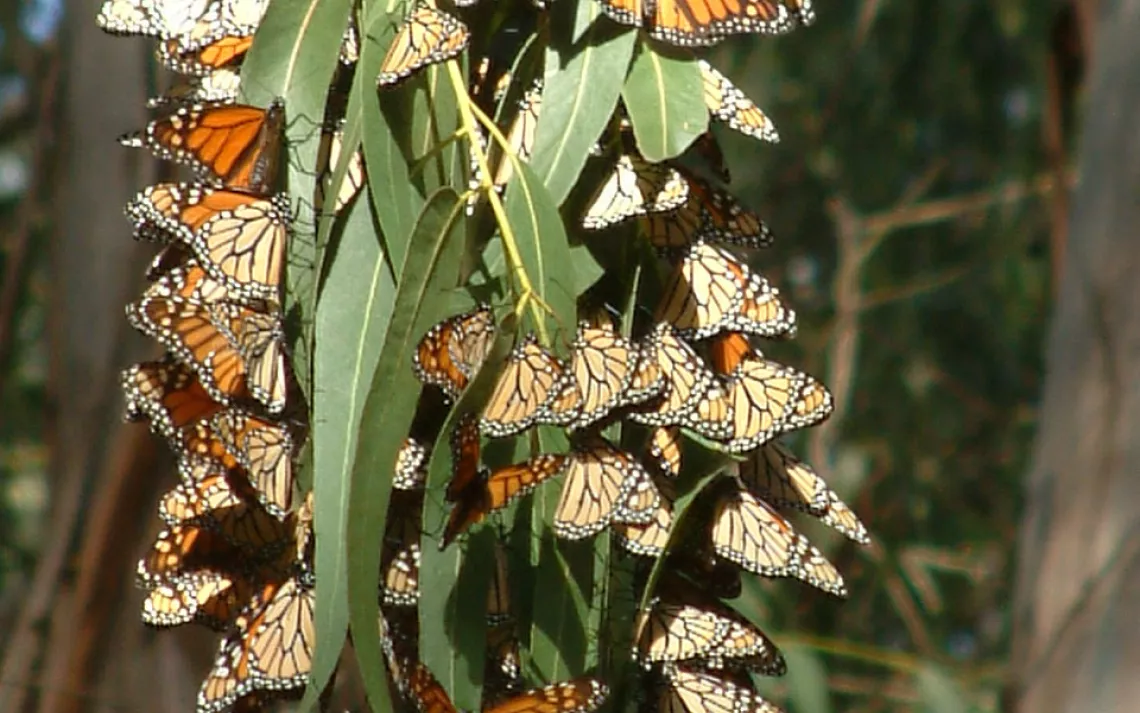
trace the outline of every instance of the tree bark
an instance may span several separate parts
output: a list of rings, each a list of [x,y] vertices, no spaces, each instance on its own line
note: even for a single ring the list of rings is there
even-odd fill
[[[1080,158],[1080,183],[1075,194],[1066,267],[1047,350],[1047,373],[1036,450],[1028,478],[1027,502],[1019,544],[1019,569],[1015,601],[1013,710],[1023,713],[1134,713],[1140,704],[1140,510],[1140,366],[1140,133],[1136,129],[1140,108],[1140,0],[1101,3],[1091,63]]]

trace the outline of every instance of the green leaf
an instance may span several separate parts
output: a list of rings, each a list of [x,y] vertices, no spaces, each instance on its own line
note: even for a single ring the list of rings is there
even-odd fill
[[[295,217],[287,250],[286,310],[291,328],[297,329],[292,351],[292,369],[303,391],[312,397],[313,341],[316,293],[321,257],[315,238],[316,224],[313,207],[320,137],[327,95],[350,10],[350,0],[279,0],[271,4],[261,22],[254,43],[242,64],[242,98],[248,103],[266,107],[276,97],[285,97],[288,182]],[[315,524],[319,544],[314,560],[318,581],[315,623],[317,634],[310,683],[300,709],[310,709],[329,678],[342,650],[347,623],[344,583],[342,483],[316,478]],[[301,473],[299,479],[309,480],[309,473]]]
[[[935,664],[927,664],[916,674],[916,685],[921,703],[921,710],[927,713],[967,713],[972,709],[960,685],[941,668]]]
[[[817,653],[811,649],[799,646],[792,646],[783,650],[788,667],[788,671],[786,681],[790,699],[793,703],[795,710],[813,713],[830,713],[833,709],[827,676],[827,670]]]
[[[315,472],[321,475],[315,482],[316,494],[317,558],[337,562],[336,577],[338,590],[347,585],[351,554],[365,548],[345,546],[352,488],[352,473],[362,412],[389,322],[395,297],[395,283],[381,250],[379,237],[374,230],[370,202],[360,199],[353,203],[342,236],[330,247],[328,276],[318,304],[314,358],[315,384],[312,435]],[[381,659],[375,635],[365,646],[364,658]],[[328,579],[321,578],[318,592],[324,592]],[[361,655],[362,642],[357,641],[357,656]],[[347,623],[347,608],[343,620]]]
[[[537,297],[553,310],[557,322],[563,325],[575,325],[575,310],[580,280],[577,275],[575,256],[571,251],[566,233],[556,205],[549,194],[527,165],[519,163],[516,179],[508,186],[505,202],[505,210],[522,265],[528,274]]]
[[[345,134],[347,139],[350,129],[363,128],[363,145],[369,190],[377,218],[385,239],[387,258],[394,273],[402,265],[416,217],[423,206],[423,198],[412,186],[406,161],[397,143],[387,115],[381,112],[375,82],[388,45],[394,37],[396,27],[402,18],[402,13],[388,11],[383,2],[367,0],[363,6],[364,20],[361,32],[360,56],[347,108]]]
[[[607,124],[616,106],[633,51],[636,31],[612,22],[597,21],[602,14],[599,3],[589,0],[560,1],[551,10],[551,45],[547,52],[542,109],[536,129],[535,146],[529,165],[546,187],[555,204],[561,205],[575,183],[592,147]]]
[[[636,55],[622,91],[623,100],[641,153],[648,161],[657,162],[678,156],[700,135],[707,131],[709,115],[703,99],[703,83],[699,67],[691,56],[659,54],[654,43],[643,42],[641,51]]]
[[[532,501],[531,538],[537,544],[530,638],[532,662],[546,681],[564,680],[584,672],[589,651],[589,642],[587,637],[594,569],[594,548],[592,540],[575,542],[557,539],[551,526],[560,497],[562,486],[549,483],[534,492]],[[541,426],[538,430],[539,451],[545,453],[565,453],[570,449],[565,431]]]
[[[316,218],[313,211],[318,152],[329,86],[338,62],[339,48],[348,20],[352,0],[275,0],[268,8],[259,26],[254,43],[243,61],[241,86],[243,101],[264,107],[277,97],[285,97],[288,184],[295,217],[288,247],[286,279],[286,310],[291,326],[297,329],[292,351],[292,369],[303,391],[311,397],[312,342],[317,284],[320,273],[323,247],[316,242]],[[318,654],[321,670],[327,662]]]
[[[400,274],[390,318],[364,404],[352,473],[351,499],[348,505],[349,582],[349,606],[354,639],[360,647],[366,637],[376,641],[379,550],[390,494],[392,469],[399,448],[408,431],[413,417],[420,388],[409,364],[417,341],[430,326],[442,317],[447,294],[457,283],[462,244],[454,235],[462,211],[456,192],[444,188],[429,198],[416,224]],[[361,664],[374,710],[385,710],[379,689],[385,685],[382,667],[369,660],[367,667],[362,656]],[[368,643],[367,656],[375,656]]]
[[[424,550],[420,570],[421,607],[438,614],[422,618],[420,628],[421,658],[448,692],[459,710],[479,710],[480,704],[486,635],[485,603],[491,575],[494,570],[492,546],[495,535],[494,530],[482,528],[467,536],[463,545],[453,545],[443,552],[432,546]]]
[[[412,91],[411,102],[410,143],[413,166],[413,178],[426,194],[440,186],[461,186],[455,171],[458,156],[465,162],[467,151],[457,151],[459,144],[455,139],[459,127],[457,99],[445,64],[435,64],[426,68],[407,81]]]

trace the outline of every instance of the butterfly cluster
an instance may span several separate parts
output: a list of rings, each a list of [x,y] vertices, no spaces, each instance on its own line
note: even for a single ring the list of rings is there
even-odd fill
[[[559,496],[548,525],[562,540],[586,540],[606,531],[635,564],[642,589],[655,571],[655,588],[635,623],[633,658],[644,667],[643,709],[696,713],[703,710],[778,711],[755,692],[748,674],[781,675],[786,667],[777,647],[754,624],[721,600],[740,595],[743,575],[799,580],[840,598],[847,595],[842,575],[794,525],[788,513],[807,512],[860,545],[869,541],[864,525],[814,470],[794,455],[779,437],[820,423],[833,412],[832,394],[816,378],[766,355],[761,341],[795,337],[796,312],[754,264],[773,238],[768,226],[724,187],[731,178],[714,134],[706,132],[679,161],[650,162],[638,150],[630,121],[621,103],[589,159],[602,178],[582,203],[575,229],[591,241],[640,241],[650,256],[638,265],[657,276],[659,289],[614,290],[616,279],[603,279],[577,298],[577,325],[546,340],[534,331],[514,332],[515,320],[485,303],[436,324],[418,343],[413,367],[422,385],[456,405],[447,439],[451,472],[442,495],[451,510],[437,544],[446,549],[473,528],[512,523],[512,507],[540,488],[555,488]],[[470,214],[478,212],[481,185],[501,194],[532,153],[543,104],[543,78],[521,79],[512,64],[488,55],[474,64],[470,95],[505,119],[495,142],[481,132],[472,139]],[[733,32],[782,32],[812,19],[811,5],[791,2],[749,3],[750,20],[717,20],[710,4],[703,28],[669,27],[704,15],[668,15],[680,4],[656,3],[649,18],[640,7],[624,14],[602,0],[607,15],[650,29],[649,35],[680,45],[708,44]],[[774,124],[739,88],[706,61],[696,60],[702,82],[701,100],[713,120],[759,141],[779,140]],[[434,434],[412,433],[402,454],[417,453],[418,475],[406,469],[412,458],[398,459],[393,487],[423,492]],[[688,451],[719,454],[729,465],[705,477],[686,468]],[[528,459],[484,462],[484,453],[502,441],[531,447]],[[551,451],[539,445],[555,441],[537,434],[563,431],[568,448]],[[493,358],[496,341],[514,343],[504,358]],[[476,380],[487,383],[483,394],[468,393]]]
[[[608,532],[618,554],[636,570],[635,589],[653,588],[631,631],[644,711],[758,713],[778,710],[754,691],[749,674],[782,675],[786,666],[774,642],[722,599],[738,596],[743,575],[798,579],[839,597],[846,594],[841,573],[791,524],[789,510],[809,513],[858,543],[868,539],[857,517],[811,468],[793,455],[778,437],[820,423],[832,412],[831,394],[815,377],[765,356],[759,341],[794,337],[796,313],[752,262],[773,237],[765,223],[724,188],[731,177],[716,137],[706,131],[680,159],[652,162],[639,151],[631,115],[621,102],[587,158],[598,179],[570,211],[573,231],[595,244],[629,242],[644,283],[631,290],[624,276],[607,274],[577,298],[577,312],[553,331],[516,328],[518,309],[500,309],[504,290],[466,283],[479,302],[433,326],[416,345],[412,367],[423,388],[415,421],[392,466],[392,493],[380,547],[379,628],[393,690],[422,713],[455,712],[449,693],[419,656],[420,546],[464,547],[468,532],[512,521],[510,508],[541,488],[558,490],[557,502],[541,525],[561,541],[590,541]],[[312,497],[295,493],[294,465],[309,424],[289,364],[282,312],[285,263],[295,197],[277,189],[286,107],[280,98],[264,108],[239,103],[242,65],[269,0],[106,0],[97,21],[107,32],[155,38],[158,60],[185,80],[148,104],[159,113],[143,130],[120,140],[195,171],[197,181],[151,185],[126,206],[136,237],[164,245],[148,271],[145,294],[126,308],[130,323],[164,347],[163,359],[133,365],[122,373],[128,417],[147,421],[178,455],[180,482],[158,506],[166,527],[138,565],[145,622],[158,628],[197,623],[223,633],[219,651],[197,699],[198,713],[259,710],[273,699],[301,695],[312,667],[315,592]],[[466,102],[502,126],[471,127],[464,136],[471,154],[467,211],[476,237],[491,201],[515,183],[533,154],[546,91],[541,71],[518,59],[524,51],[496,38],[471,62]],[[481,708],[492,713],[592,713],[611,696],[608,685],[595,674],[528,689],[526,642],[510,597],[511,558],[500,537],[486,607],[486,646]],[[810,0],[667,1],[580,0],[599,3],[605,16],[680,48],[708,46],[734,34],[787,32],[814,19]],[[428,67],[463,55],[481,31],[473,0],[456,1],[454,12],[414,2],[396,28],[374,82],[380,101]],[[367,181],[363,151],[342,157],[343,102],[331,101],[323,123],[314,208],[340,214]],[[699,71],[701,92],[690,99],[730,129],[766,142],[779,138],[771,121],[739,88],[706,61],[686,55]],[[344,32],[334,86],[350,85],[363,41],[355,12]],[[423,514],[433,498],[448,510],[441,532],[426,532]],[[451,462],[445,482],[428,482],[440,458]],[[542,22],[546,6],[533,2],[523,13]],[[711,453],[728,464],[698,474]],[[342,163],[346,178],[333,187],[332,168]]]
[[[146,593],[142,609],[143,622],[161,628],[196,623],[223,633],[215,661],[199,692],[198,713],[259,709],[267,700],[301,693],[309,675],[313,641],[312,500],[295,498],[294,458],[305,429],[296,419],[297,405],[285,340],[282,310],[286,245],[292,234],[290,196],[276,190],[285,115],[280,99],[265,109],[236,103],[240,65],[268,3],[263,0],[107,0],[97,20],[107,32],[156,38],[158,60],[184,78],[167,94],[148,103],[159,114],[142,131],[124,136],[120,141],[192,169],[197,181],[150,185],[125,207],[136,237],[163,245],[146,274],[148,286],[125,310],[132,326],[163,345],[163,358],[132,365],[121,374],[129,419],[147,421],[152,431],[165,438],[178,459],[179,485],[162,496],[158,509],[165,528],[138,564],[137,580]]]

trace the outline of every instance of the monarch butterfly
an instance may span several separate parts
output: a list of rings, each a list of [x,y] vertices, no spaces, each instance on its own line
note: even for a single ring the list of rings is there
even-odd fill
[[[240,91],[240,72],[235,68],[221,68],[205,76],[190,78],[177,84],[166,90],[164,94],[149,98],[146,103],[146,109],[159,109],[174,105],[194,103],[211,103],[228,104],[236,102]]]
[[[229,627],[252,595],[254,588],[251,582],[243,576],[208,570],[202,570],[151,585],[143,602],[141,618],[146,625],[161,628],[167,628],[192,623],[198,623],[218,631],[224,631]]]
[[[654,319],[669,322],[681,336],[692,339],[704,339],[727,329],[765,337],[785,337],[794,334],[796,324],[794,311],[783,303],[777,291],[761,276],[751,271],[726,250],[702,242],[694,244],[674,270]]]
[[[487,634],[487,643],[484,667],[483,693],[481,706],[484,710],[504,702],[506,698],[517,696],[523,689],[518,641],[514,628],[513,622],[505,622],[489,628]]]
[[[605,13],[619,23],[645,28],[651,37],[677,46],[706,46],[715,44],[728,36],[747,33],[780,34],[788,32],[800,25],[810,24],[815,18],[811,0],[746,0],[736,3],[719,2],[715,0],[664,0],[660,2],[649,2],[645,0],[599,0]]]
[[[484,672],[483,707],[487,707],[501,701],[504,697],[516,694],[522,690],[522,680],[518,640],[511,608],[507,554],[501,542],[496,541],[494,546],[495,568],[488,590],[486,618],[488,628]]]
[[[488,589],[486,608],[487,623],[489,627],[494,627],[512,620],[511,607],[511,599],[509,583],[509,563],[506,549],[500,541],[496,540],[493,548],[495,563],[495,568]]]
[[[757,214],[741,205],[726,191],[712,186],[685,170],[678,168],[688,183],[688,197],[680,207],[670,212],[649,214],[638,219],[642,232],[659,253],[668,257],[687,250],[692,244],[703,241],[722,243],[747,248],[760,248],[770,246],[773,240],[770,230]]]
[[[209,305],[175,296],[153,295],[127,305],[127,315],[130,323],[146,335],[159,341],[195,372],[202,386],[212,399],[226,405],[235,399],[255,398],[272,413],[280,413],[285,405],[286,390],[284,357],[279,315],[264,314],[232,303],[220,303]]]
[[[420,593],[418,583],[421,558],[420,542],[423,504],[423,491],[394,491],[389,506],[389,517],[381,549],[381,601],[383,605],[400,607],[415,606],[418,602]]]
[[[194,372],[181,363],[168,356],[162,360],[137,363],[122,371],[120,381],[126,402],[125,418],[131,422],[145,418],[149,420],[151,430],[174,441],[177,449],[182,444],[185,429],[219,412],[224,407],[212,399],[198,381]]]
[[[456,399],[480,368],[492,346],[496,330],[493,314],[489,306],[481,304],[473,310],[447,319],[433,326],[419,342],[413,361],[413,369],[422,384],[439,386],[450,399]]]
[[[397,453],[392,484],[394,489],[407,491],[422,489],[427,476],[428,450],[424,444],[411,437],[407,437]]]
[[[821,383],[804,373],[765,359],[754,353],[747,356],[729,376],[726,388],[733,410],[731,436],[723,440],[725,449],[731,452],[748,452],[766,443],[779,434],[795,429],[808,427],[826,419],[834,409],[831,395]]]
[[[660,500],[654,513],[653,519],[643,524],[635,524],[619,523],[614,526],[614,533],[620,545],[626,550],[635,554],[657,558],[664,553],[672,531],[673,521],[673,505],[676,495],[675,490],[669,482],[658,479],[653,479],[660,496]]]
[[[326,194],[331,193],[333,188],[331,184],[343,150],[343,126],[333,131],[327,131],[323,134],[318,157],[318,165],[323,167],[316,184],[315,201],[315,208],[318,213],[323,213]],[[362,189],[366,180],[362,148],[357,148],[349,158],[341,184],[336,188],[332,214],[339,215],[343,210]]]
[[[256,498],[268,513],[282,521],[291,510],[294,487],[292,461],[294,446],[293,439],[286,428],[231,407],[214,416],[209,423],[213,431],[246,472]]]
[[[743,333],[730,331],[719,334],[709,342],[709,351],[710,361],[715,371],[720,374],[725,375],[732,373],[744,360],[755,353],[747,336]]]
[[[495,469],[485,478],[479,478],[470,482],[459,495],[458,502],[452,510],[440,543],[440,548],[444,549],[462,532],[472,525],[481,522],[489,513],[506,507],[516,499],[532,491],[544,482],[562,472],[567,457],[563,454],[543,454],[526,461]]]
[[[679,476],[682,462],[681,438],[679,428],[675,426],[658,426],[652,430],[648,446],[648,453],[650,457],[657,465],[663,475],[672,478]]]
[[[180,2],[164,2],[160,0],[106,0],[96,21],[103,30],[116,34],[144,35],[165,39],[177,38],[188,45],[196,46],[218,36],[229,35],[253,35],[268,5],[268,0],[187,0]]]
[[[480,419],[480,430],[491,437],[501,438],[513,435],[541,422],[559,421],[559,417],[549,411],[548,406],[559,396],[564,383],[565,366],[559,359],[539,343],[533,334],[528,334],[512,351],[505,364]]]
[[[717,179],[726,184],[731,182],[731,174],[722,149],[719,142],[711,130],[707,131],[696,138],[691,146],[692,151],[703,160],[708,168]]]
[[[339,55],[339,60],[342,65],[349,66],[355,65],[359,59],[359,50],[360,46],[359,35],[359,31],[356,20],[355,15],[350,15],[349,21],[342,39]]]
[[[726,77],[702,58],[697,61],[701,73],[704,90],[704,99],[710,113],[719,120],[726,123],[732,129],[754,138],[775,143],[779,141],[778,133],[772,121],[738,88]]]
[[[535,78],[518,103],[517,112],[507,133],[507,140],[510,152],[521,162],[529,162],[534,146],[535,132],[542,106],[543,78]],[[513,161],[497,144],[493,144],[489,154],[496,166],[493,184],[500,192],[504,189],[513,174]]]
[[[714,550],[717,555],[735,563],[746,570],[767,577],[795,577],[829,593],[842,597],[846,596],[846,589],[841,575],[790,523],[770,506],[746,490],[737,479],[729,479],[730,485],[718,491],[711,533]]]
[[[446,61],[460,54],[468,45],[470,36],[467,26],[455,17],[424,4],[415,9],[398,31],[383,60],[377,80],[378,86],[383,87],[395,84],[425,66]]]
[[[200,175],[223,187],[263,195],[271,193],[276,180],[282,133],[285,117],[283,100],[278,98],[266,109],[246,105],[213,102],[182,106],[171,114],[151,121],[142,133],[128,134],[120,137],[120,143],[127,146],[148,148],[159,158],[190,166]]]
[[[747,675],[742,673],[706,672],[670,664],[663,667],[664,685],[660,687],[656,710],[662,713],[703,713],[707,711],[719,713],[782,713],[781,709],[763,699],[754,689]]]
[[[258,506],[255,493],[246,480],[243,472],[228,468],[216,461],[198,456],[187,456],[178,464],[182,483],[167,494],[160,503],[160,517],[171,527],[190,525],[219,533],[229,542],[243,551],[252,552],[259,557],[283,549],[285,541],[293,536],[293,530]]]
[[[459,417],[449,437],[449,444],[452,460],[452,476],[445,492],[445,497],[450,503],[459,500],[472,484],[480,479],[483,473],[481,462],[481,445],[478,419],[474,413],[466,413]]]
[[[162,38],[178,36],[190,32],[200,21],[209,21],[218,17],[218,7],[215,0],[190,0],[186,2],[166,2],[162,0],[105,0],[97,17],[97,25],[106,32],[113,34],[150,36]]]
[[[253,565],[269,562],[280,554],[288,542],[289,538],[236,542],[222,532],[192,525],[178,525],[169,527],[160,532],[147,554],[139,560],[136,570],[138,582],[144,586],[159,584],[199,570],[210,569],[236,573],[246,571]]]
[[[198,695],[197,710],[201,713],[220,713],[240,698],[258,692],[276,695],[297,690],[304,686],[309,675],[314,641],[314,591],[295,576],[281,583],[271,582],[263,585],[238,618],[232,631],[221,643],[212,669],[204,681]]]
[[[765,444],[740,465],[740,479],[749,490],[779,508],[790,508],[806,512],[819,518],[823,523],[859,544],[869,544],[870,540],[865,527],[858,517],[839,497],[810,466],[798,459],[782,444],[775,441]]]
[[[742,591],[742,583],[741,570],[735,564],[717,557],[711,550],[709,542],[687,539],[680,546],[672,548],[667,557],[668,571],[674,572],[696,582],[711,596],[723,599],[734,599],[740,596]]]
[[[664,577],[658,587],[660,594],[647,611],[640,611],[635,622],[635,657],[646,668],[661,662],[688,662],[711,668],[747,669],[774,676],[782,675],[786,669],[785,661],[775,646],[765,635],[742,616],[675,575]]]
[[[599,708],[608,695],[608,688],[598,679],[587,676],[526,691],[495,705],[483,708],[483,713],[589,713]],[[447,693],[428,668],[421,662],[417,661],[410,664],[412,670],[406,674],[401,670],[397,670],[397,676],[405,681],[402,688],[408,689],[420,713],[456,713],[456,709]]]
[[[224,34],[201,43],[193,43],[189,47],[183,38],[166,39],[159,43],[156,54],[160,62],[170,70],[185,75],[202,77],[207,76],[220,69],[232,68],[239,63],[252,45],[253,37],[252,32],[248,34],[234,35]]]
[[[680,338],[668,323],[660,322],[642,347],[644,353],[657,363],[666,381],[666,390],[663,397],[643,407],[639,407],[629,414],[629,419],[647,426],[680,425],[709,438],[720,439],[731,435],[733,413],[731,404],[726,398],[717,378],[705,365],[689,345]]]
[[[683,205],[689,194],[689,184],[677,169],[667,164],[651,163],[631,154],[623,154],[617,161],[614,171],[589,202],[582,224],[586,230],[598,230],[634,217],[671,211]]]
[[[619,407],[645,401],[653,395],[652,391],[643,388],[630,390],[641,358],[636,345],[618,334],[608,320],[595,326],[585,322],[579,324],[576,338],[571,347],[572,352],[569,373],[570,380],[579,393],[578,415],[570,426],[575,429],[585,428],[608,415],[611,411]]]
[[[613,522],[644,524],[653,518],[660,501],[660,497],[648,473],[636,459],[615,447],[600,437],[592,436],[573,450],[565,465],[566,476],[554,518],[554,530],[557,535],[566,539],[582,539],[595,534]]]
[[[278,194],[270,198],[194,184],[178,184],[166,183],[148,187],[126,206],[126,212],[134,223],[137,237],[165,239],[170,234],[190,247],[198,263],[209,275],[241,298],[279,301],[286,238],[289,230],[290,211],[287,194]]]

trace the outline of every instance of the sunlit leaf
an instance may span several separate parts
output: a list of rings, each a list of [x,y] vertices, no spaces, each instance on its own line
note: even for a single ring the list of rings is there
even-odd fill
[[[547,50],[542,110],[536,130],[535,146],[530,164],[556,204],[561,205],[577,179],[591,148],[600,136],[615,108],[633,51],[636,31],[610,22],[597,20],[602,14],[599,3],[589,0],[559,0],[551,10],[551,47]]]
[[[519,164],[518,178],[509,185],[505,201],[506,214],[513,233],[513,241],[536,295],[553,310],[559,325],[574,325],[575,304],[580,280],[576,274],[576,263],[557,207],[545,189],[526,164]]]
[[[458,196],[446,188],[430,197],[419,216],[400,272],[404,277],[398,285],[380,355],[367,390],[353,470],[347,541],[350,545],[348,579],[353,595],[350,600],[352,628],[358,637],[374,637],[378,627],[376,601],[380,543],[390,492],[392,470],[398,450],[410,427],[420,387],[410,367],[416,341],[432,324],[442,318],[447,294],[456,284],[463,242],[456,238],[457,219],[461,211]],[[378,695],[370,689],[375,703]]]
[[[315,320],[316,281],[323,255],[316,241],[316,222],[313,210],[319,143],[329,85],[337,63],[338,48],[349,17],[350,0],[278,0],[270,5],[260,24],[254,44],[242,63],[242,100],[264,107],[279,96],[285,99],[288,182],[295,216],[287,250],[286,313],[295,330],[291,362],[293,373],[315,409],[312,388],[313,354],[311,350]],[[334,478],[315,480],[315,518],[318,546],[315,556],[316,575],[320,585],[316,591],[315,627],[317,634],[310,684],[300,708],[307,711],[327,682],[340,655],[347,626],[346,581],[343,540],[344,483]],[[300,479],[309,480],[306,472]]]
[[[709,117],[703,102],[703,83],[698,64],[689,56],[672,56],[659,52],[654,43],[645,42],[636,55],[622,91],[622,96],[641,154],[650,161],[656,162],[679,156],[695,138],[707,130]]]
[[[345,608],[344,594],[351,552],[359,552],[361,548],[346,548],[346,521],[352,489],[351,476],[361,415],[393,307],[395,284],[381,252],[368,201],[356,201],[330,255],[327,281],[318,304],[315,333],[314,376],[319,388],[314,398],[312,434],[314,469],[320,475],[315,480],[315,525],[317,533],[317,562],[335,562],[335,576],[327,576],[328,569],[319,569],[318,596],[331,589],[336,592],[338,605]],[[338,621],[346,621],[347,607]]]
[[[297,329],[292,351],[292,369],[304,392],[310,396],[312,357],[311,351],[316,295],[316,281],[321,269],[323,246],[317,244],[313,199],[318,172],[316,163],[330,82],[337,65],[339,48],[348,21],[351,0],[275,0],[268,8],[259,26],[254,43],[243,61],[241,87],[243,101],[265,107],[278,96],[285,99],[288,184],[295,217],[288,252],[286,310]],[[328,661],[318,653],[317,670],[327,676]]]

